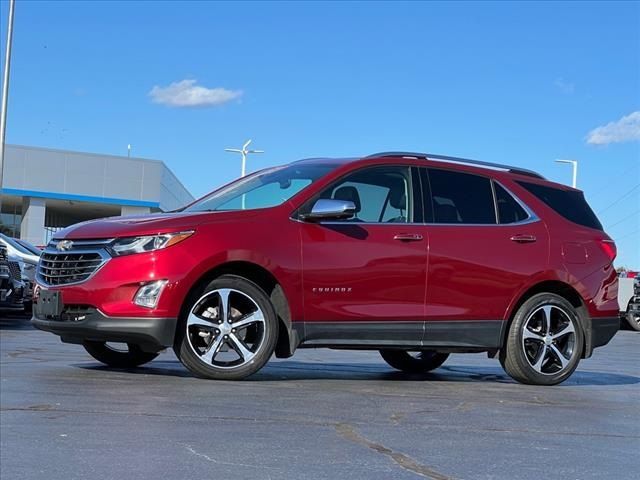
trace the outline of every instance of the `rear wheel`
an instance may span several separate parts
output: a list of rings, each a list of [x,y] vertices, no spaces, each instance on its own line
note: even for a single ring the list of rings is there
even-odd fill
[[[507,374],[520,383],[539,385],[556,385],[567,379],[577,368],[582,353],[584,336],[581,328],[578,314],[574,307],[564,298],[550,293],[541,293],[530,298],[519,308],[510,327],[504,348],[500,352],[500,361]]]
[[[445,362],[449,355],[448,353],[440,353],[432,350],[412,351],[385,349],[380,351],[381,356],[389,365],[398,370],[409,373],[424,373],[435,369],[441,366]]]
[[[209,284],[204,290],[201,296],[190,304],[187,317],[183,320],[179,338],[175,347],[176,354],[183,364],[198,377],[212,379],[236,380],[244,378],[258,371],[268,360],[274,351],[278,333],[278,324],[275,312],[269,298],[263,290],[255,284],[241,277],[230,275],[223,275]]]
[[[86,351],[95,359],[109,366],[119,368],[134,368],[149,362],[157,357],[158,353],[143,352],[138,345],[132,344],[116,344],[104,342],[90,341],[85,341],[83,345]]]

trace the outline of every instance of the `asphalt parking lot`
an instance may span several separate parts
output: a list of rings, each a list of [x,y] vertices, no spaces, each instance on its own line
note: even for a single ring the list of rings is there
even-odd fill
[[[552,478],[572,479],[635,478],[640,467],[640,335],[630,331],[619,331],[612,343],[581,364],[574,376],[559,387],[518,386],[503,373],[498,362],[481,355],[454,355],[434,374],[417,377],[394,372],[373,352],[347,352],[324,350],[299,350],[292,359],[271,361],[261,372],[242,382],[216,382],[194,379],[169,351],[146,367],[128,371],[108,369],[93,361],[81,347],[62,344],[55,336],[31,329],[25,319],[0,319],[0,471],[3,479],[120,479],[124,478],[201,479],[529,479]]]

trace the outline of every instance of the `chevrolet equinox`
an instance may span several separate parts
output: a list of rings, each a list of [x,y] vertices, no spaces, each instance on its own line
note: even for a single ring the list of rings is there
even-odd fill
[[[451,353],[482,352],[498,358],[505,371],[519,383],[555,385],[570,377],[581,360],[610,341],[618,329],[617,278],[612,264],[617,250],[580,191],[545,180],[541,175],[521,168],[429,154],[391,152],[354,159],[309,159],[259,171],[222,187],[178,211],[134,217],[117,217],[80,223],[57,233],[42,255],[37,272],[33,325],[60,336],[63,342],[80,344],[97,360],[113,367],[135,367],[153,360],[163,348],[172,347],[182,363],[196,376],[212,379],[242,379],[258,371],[272,355],[288,358],[299,348],[377,350],[389,365],[404,372],[421,373],[439,368]]]

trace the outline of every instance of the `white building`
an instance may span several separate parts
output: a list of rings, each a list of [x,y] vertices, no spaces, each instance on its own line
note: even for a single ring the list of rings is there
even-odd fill
[[[10,236],[18,237],[37,245],[44,245],[55,231],[78,222],[101,217],[167,211],[181,207],[193,201],[193,197],[162,161],[14,145],[6,145],[3,183],[2,187],[2,209],[0,217],[0,230]]]

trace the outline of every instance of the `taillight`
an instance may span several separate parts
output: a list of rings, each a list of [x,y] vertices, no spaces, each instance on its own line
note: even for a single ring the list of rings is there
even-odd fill
[[[614,260],[617,254],[617,249],[615,244],[613,240],[603,239],[598,241],[599,246],[608,257],[610,261]]]

